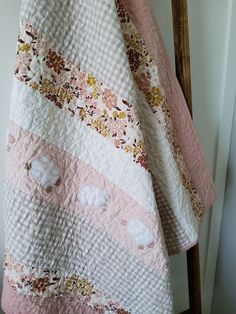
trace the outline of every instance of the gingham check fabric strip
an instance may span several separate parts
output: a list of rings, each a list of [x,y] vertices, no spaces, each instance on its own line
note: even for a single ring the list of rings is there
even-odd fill
[[[176,218],[173,209],[171,209],[162,192],[161,187],[158,182],[156,177],[153,177],[153,187],[156,195],[156,199],[162,224],[165,241],[169,254],[174,254],[178,253],[182,250],[186,249],[189,244],[189,239],[183,227]]]
[[[98,0],[100,1],[89,0],[85,1],[81,0],[56,0],[51,1],[43,0],[23,0],[21,14],[21,19],[28,21],[34,26],[38,28],[45,36],[49,36],[52,46],[59,50],[62,54],[73,62],[80,65],[85,71],[90,72],[103,82],[119,95],[125,98],[129,101],[133,101],[135,92],[131,73],[127,56],[125,52],[124,40],[120,29],[115,2],[107,0]]]

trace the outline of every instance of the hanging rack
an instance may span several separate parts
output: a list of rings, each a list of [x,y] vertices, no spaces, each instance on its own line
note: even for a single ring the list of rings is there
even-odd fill
[[[175,59],[176,71],[176,75],[178,79],[186,99],[191,116],[192,116],[192,103],[191,80],[190,55],[189,42],[188,12],[188,0],[172,0],[173,31],[174,35]],[[187,255],[188,284],[189,298],[189,304],[190,308],[181,314],[202,314],[201,305],[201,291],[200,268],[199,247],[199,243],[187,251],[186,255]]]

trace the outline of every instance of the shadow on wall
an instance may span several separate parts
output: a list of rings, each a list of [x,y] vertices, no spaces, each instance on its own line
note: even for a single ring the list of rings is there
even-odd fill
[[[226,188],[222,222],[220,240],[216,273],[215,288],[213,300],[212,313],[217,314],[227,313],[228,314],[236,314],[236,244],[235,240],[236,236],[236,212],[235,208],[236,200],[236,164],[235,160],[236,150],[236,115],[234,112],[233,128],[232,133],[230,153],[228,167]]]
[[[0,53],[0,86],[1,104],[0,127],[0,197],[0,296],[2,289],[2,271],[4,239],[4,213],[3,196],[5,172],[5,161],[6,133],[9,116],[10,99],[12,83],[13,70],[15,62],[15,54],[17,38],[20,5],[21,1],[10,0],[6,1],[4,0],[0,0],[0,42],[5,44],[1,46]],[[1,309],[0,308],[0,313],[3,313]]]

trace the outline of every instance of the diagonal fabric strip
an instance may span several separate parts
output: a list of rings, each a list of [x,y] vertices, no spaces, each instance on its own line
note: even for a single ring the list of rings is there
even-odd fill
[[[15,313],[19,314],[32,313],[34,312],[39,313],[61,314],[66,313],[74,314],[72,313],[80,314],[96,314],[97,311],[88,306],[86,303],[78,302],[78,300],[74,298],[70,298],[66,297],[62,298],[41,298],[17,293],[10,285],[7,278],[4,278],[3,287],[4,285],[3,294],[3,299],[2,306],[3,310],[7,313]],[[70,312],[67,310],[70,309]]]
[[[93,314],[172,314],[173,310],[168,254],[176,254],[189,248],[198,241],[201,219],[216,197],[213,181],[210,174],[182,93],[168,60],[157,28],[151,15],[149,0],[22,0],[15,72],[13,84],[7,147],[6,195],[6,242],[2,307],[7,314]]]
[[[201,145],[199,143],[184,96],[169,60],[159,31],[156,25],[152,12],[151,0],[121,0],[145,42],[158,67],[159,77],[161,83],[165,91],[168,101],[168,106],[173,124],[175,129],[175,133],[187,166],[190,172],[192,178],[206,209],[208,209],[216,199],[216,192],[205,158]]]

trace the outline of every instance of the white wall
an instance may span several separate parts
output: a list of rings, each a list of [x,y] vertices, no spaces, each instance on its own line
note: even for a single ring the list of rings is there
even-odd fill
[[[5,167],[5,154],[6,132],[8,121],[10,99],[11,85],[14,66],[15,58],[15,50],[17,37],[18,25],[18,18],[20,3],[20,1],[10,0],[6,1],[4,0],[0,0],[0,48],[0,94],[1,98],[0,103],[0,108],[1,112],[0,117],[0,253],[1,265],[3,257],[4,227],[4,219],[3,196],[3,185],[5,173],[4,171]],[[2,270],[1,268],[0,277],[0,285],[2,285]]]
[[[235,160],[236,150],[236,113],[234,119],[230,155],[228,170],[225,199],[221,231],[220,243],[217,266],[215,285],[213,302],[212,313],[217,314],[225,313],[230,314],[236,314],[236,240],[236,190],[236,164]]]
[[[235,0],[189,0],[189,20],[192,78],[193,106],[193,114],[194,122],[210,168],[216,183],[218,195],[218,200],[205,218],[201,228],[201,239],[200,243],[203,314],[209,314],[211,310],[211,303],[214,285],[215,270],[224,194],[224,190],[229,149],[233,107],[233,91],[235,91],[235,80],[231,79],[234,61],[232,55],[236,55],[236,49],[232,46],[233,36],[232,32],[236,27],[233,27],[231,18],[236,15]],[[175,301],[175,312],[179,313],[188,307],[186,268],[184,254],[171,259],[172,265],[172,272]],[[171,1],[161,0],[153,0],[156,9],[156,13],[169,54],[173,62],[173,43],[171,29]],[[228,314],[226,311],[220,314]]]
[[[234,103],[234,115],[232,132],[231,137],[231,143],[228,167],[227,176],[227,182],[225,192],[225,197],[220,240],[220,245],[218,255],[218,259],[213,302],[212,313],[217,314],[225,313],[230,314],[236,313],[236,244],[235,240],[236,236],[236,206],[235,208],[236,200],[236,157],[235,159],[236,151],[236,57],[235,59],[236,51],[236,22],[235,18],[232,18],[231,23],[231,38],[229,39],[230,47],[227,61],[228,65],[228,69],[226,79],[226,90],[228,90],[225,98],[224,109],[231,107],[232,100]],[[232,1],[232,10],[235,17],[236,12],[236,1]],[[228,120],[223,117],[225,122]],[[225,117],[225,109],[223,112]]]
[[[234,81],[229,79],[234,62],[230,55],[235,55],[236,51],[232,45],[234,28],[231,22],[236,13],[234,4],[236,0],[197,0],[199,1],[190,0],[190,37],[192,61],[193,108],[194,114],[194,121],[202,144],[206,153],[209,165],[214,177],[218,194],[218,199],[202,226],[201,241],[202,287],[203,314],[208,314],[211,310],[211,303],[214,285],[215,269],[217,254],[222,211],[224,195],[225,182],[229,150],[234,100],[232,96],[235,89]]]
[[[227,64],[229,23],[230,11],[233,0],[189,0],[190,32],[190,37],[192,64],[193,101],[194,121],[210,167],[217,179],[217,186],[220,193],[218,202],[213,215],[207,216],[202,227],[201,242],[201,255],[203,288],[204,314],[209,314],[214,281],[214,266],[216,259],[218,236],[224,185],[228,146],[232,115],[229,106],[228,115],[224,116],[225,120],[224,137],[225,141],[219,150],[219,141],[222,142],[220,125],[222,116],[221,111],[227,91],[225,87]],[[5,162],[5,131],[7,126],[10,97],[11,81],[15,57],[15,49],[18,26],[18,17],[20,1],[10,0],[6,1],[0,0],[0,40],[1,44],[0,55],[0,86],[1,104],[0,127],[0,240],[0,254],[3,255],[3,197],[2,199]],[[171,258],[172,264],[173,282],[176,313],[188,308],[187,282],[185,254]],[[174,64],[171,17],[171,0],[153,0],[156,12],[170,57]],[[218,169],[222,163],[220,159],[223,158],[223,166],[219,172]],[[210,224],[215,219],[216,223],[213,228]],[[222,157],[222,149],[225,153]],[[209,265],[213,265],[210,269]]]

